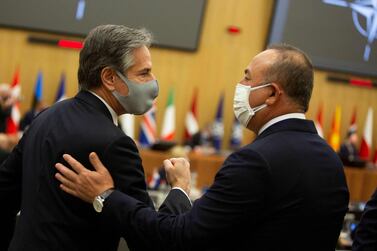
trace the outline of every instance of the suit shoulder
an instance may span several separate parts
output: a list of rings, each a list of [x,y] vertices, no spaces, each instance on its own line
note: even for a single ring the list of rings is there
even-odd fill
[[[223,168],[227,169],[229,167],[234,167],[234,166],[250,168],[250,167],[255,168],[269,169],[269,167],[268,163],[262,155],[250,144],[236,151],[230,155],[229,156],[224,162]]]

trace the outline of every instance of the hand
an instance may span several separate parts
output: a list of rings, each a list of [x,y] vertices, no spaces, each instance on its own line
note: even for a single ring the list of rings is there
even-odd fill
[[[89,160],[94,167],[95,171],[88,170],[78,161],[68,154],[63,155],[64,160],[71,166],[73,170],[72,170],[60,163],[58,163],[54,166],[60,171],[54,176],[61,182],[60,188],[64,191],[87,202],[91,203],[94,201],[95,197],[107,190],[114,187],[114,183],[112,178],[110,174],[100,160],[96,153],[92,152],[89,156]]]
[[[3,133],[0,133],[0,149],[8,151],[9,149],[9,142],[7,134]]]
[[[8,107],[6,108],[12,107],[17,100],[13,95],[8,95],[10,96],[6,99],[4,103],[4,107]]]
[[[168,160],[164,160],[163,163],[166,173],[166,177],[168,182],[171,186],[172,187],[179,187],[183,189],[189,196],[190,192],[190,179],[191,181],[190,165],[188,161],[186,159],[182,158],[173,158]]]

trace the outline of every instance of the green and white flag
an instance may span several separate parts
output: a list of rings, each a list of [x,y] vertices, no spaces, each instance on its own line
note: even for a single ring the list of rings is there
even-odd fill
[[[174,98],[174,94],[172,89],[171,88],[168,98],[167,106],[166,107],[164,116],[162,129],[161,136],[161,140],[167,141],[171,141],[174,139],[175,133],[175,113]]]

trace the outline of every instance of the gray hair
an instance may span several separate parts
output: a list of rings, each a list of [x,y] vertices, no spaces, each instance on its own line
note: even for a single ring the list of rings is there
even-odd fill
[[[133,57],[133,50],[144,46],[150,47],[152,42],[152,36],[150,32],[143,28],[139,29],[130,28],[122,25],[101,25],[90,31],[84,42],[84,46],[80,52],[78,75],[78,80],[80,89],[87,90],[101,85],[101,70],[106,67],[111,67],[121,72],[125,72],[134,64]]]

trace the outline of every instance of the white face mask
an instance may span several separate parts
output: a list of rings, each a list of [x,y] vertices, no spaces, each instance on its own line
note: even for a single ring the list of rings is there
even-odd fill
[[[255,114],[255,113],[259,111],[267,106],[267,104],[263,104],[254,108],[250,107],[249,100],[249,96],[252,91],[272,85],[270,84],[272,83],[268,83],[253,87],[248,86],[238,83],[236,86],[233,108],[236,117],[243,126],[246,127],[251,119]]]

